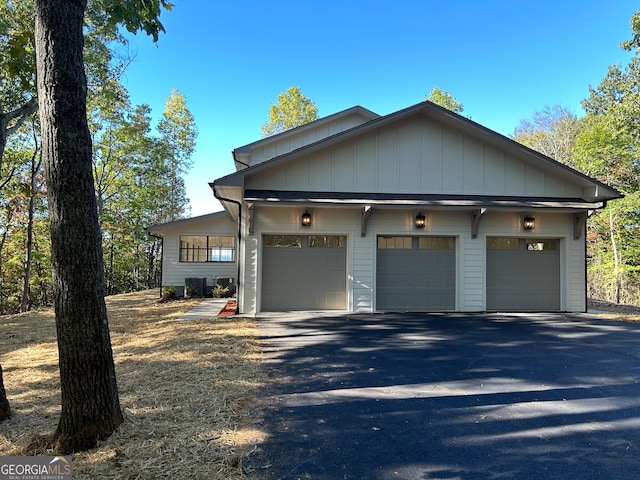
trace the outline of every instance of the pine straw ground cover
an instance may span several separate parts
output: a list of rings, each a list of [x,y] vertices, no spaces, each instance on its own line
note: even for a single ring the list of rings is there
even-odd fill
[[[243,479],[242,458],[260,438],[260,432],[252,428],[247,405],[258,384],[260,357],[254,322],[245,318],[190,321],[175,321],[178,317],[197,304],[199,300],[185,300],[163,303],[157,301],[157,291],[107,297],[107,304],[120,398],[125,421],[111,437],[94,450],[74,455],[74,479],[164,479]],[[55,429],[60,412],[58,359],[53,312],[46,311],[0,317],[0,359],[4,372],[4,382],[12,409],[12,419],[0,424],[0,455],[51,455],[52,451],[38,451],[36,438]]]

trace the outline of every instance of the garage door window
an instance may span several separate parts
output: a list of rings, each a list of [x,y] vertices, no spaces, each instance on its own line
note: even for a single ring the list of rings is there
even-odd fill
[[[519,250],[520,243],[520,239],[516,238],[489,237],[487,240],[487,250]]]
[[[295,235],[264,235],[264,246],[267,248],[302,248],[301,236]]]
[[[538,240],[531,242],[527,242],[527,251],[554,251],[558,249],[558,239],[552,239],[550,240]]]
[[[559,246],[559,239],[537,239],[533,240],[517,238],[493,237],[487,237],[487,250],[496,251],[510,251],[525,250],[530,252],[539,251],[557,251]]]
[[[412,250],[412,237],[406,237],[384,236],[378,236],[378,249],[403,249]]]
[[[426,250],[453,250],[454,246],[454,238],[450,237],[419,237],[419,249]]]
[[[308,237],[308,246],[311,248],[344,248],[346,243],[346,237],[344,236],[328,235],[330,236],[316,235],[312,235]]]

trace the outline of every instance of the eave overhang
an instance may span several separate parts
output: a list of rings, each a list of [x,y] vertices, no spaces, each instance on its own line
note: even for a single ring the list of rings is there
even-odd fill
[[[242,185],[230,184],[218,184],[216,179],[216,181],[208,184],[211,188],[216,199],[218,199],[225,210],[231,217],[234,222],[238,220],[243,199],[243,192],[244,188]]]
[[[379,208],[410,208],[471,210],[482,209],[519,210],[550,209],[568,211],[574,211],[581,210],[586,211],[599,209],[604,206],[604,202],[594,202],[579,198],[550,197],[512,196],[448,195],[432,194],[351,193],[345,192],[313,192],[262,190],[247,189],[244,193],[244,202],[256,204],[287,205],[312,204],[317,206],[358,208],[368,206]]]
[[[245,179],[296,159],[329,148],[338,143],[416,115],[424,115],[465,134],[469,135],[523,161],[581,188],[581,201],[597,204],[624,197],[619,191],[595,179],[485,127],[467,118],[450,111],[428,101],[425,101],[415,105],[382,117],[376,118],[365,123],[330,136],[308,145],[218,179],[214,183],[214,193],[217,187],[245,185]],[[234,150],[234,160],[240,159],[236,154],[247,153],[253,144]]]

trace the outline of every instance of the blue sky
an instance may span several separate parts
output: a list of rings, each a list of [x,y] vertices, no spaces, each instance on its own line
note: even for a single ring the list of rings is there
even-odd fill
[[[383,116],[422,101],[435,85],[452,94],[464,105],[463,115],[502,134],[511,135],[518,123],[546,105],[562,105],[581,115],[580,101],[588,95],[588,85],[598,86],[611,64],[626,64],[631,55],[619,48],[619,43],[631,37],[630,18],[639,7],[627,1],[563,0],[452,0],[445,2],[414,0],[237,1],[173,0],[174,9],[161,15],[166,31],[156,44],[142,34],[130,37],[130,48],[136,57],[123,79],[134,104],[148,103],[158,118],[173,87],[183,92],[200,131],[192,169],[185,179],[193,216],[221,210],[207,183],[234,171],[231,150],[260,138],[260,126],[267,121],[270,102],[275,104],[277,95],[295,84],[318,108],[320,118],[358,104]]]

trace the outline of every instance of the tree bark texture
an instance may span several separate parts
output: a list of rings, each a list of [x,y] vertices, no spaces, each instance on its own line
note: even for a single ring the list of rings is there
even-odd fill
[[[3,372],[0,364],[0,421],[6,420],[10,418],[11,416],[10,404],[6,396],[6,392],[4,387],[3,378]]]
[[[92,144],[86,116],[86,101],[87,87],[83,61],[83,20],[87,0],[38,0],[36,16],[36,45],[38,92],[42,130],[42,151],[47,182],[50,213],[54,300],[61,381],[61,418],[52,439],[54,448],[61,453],[69,453],[95,447],[98,441],[109,437],[123,420],[119,402],[104,296],[104,284],[101,239],[98,222],[92,168]]]

